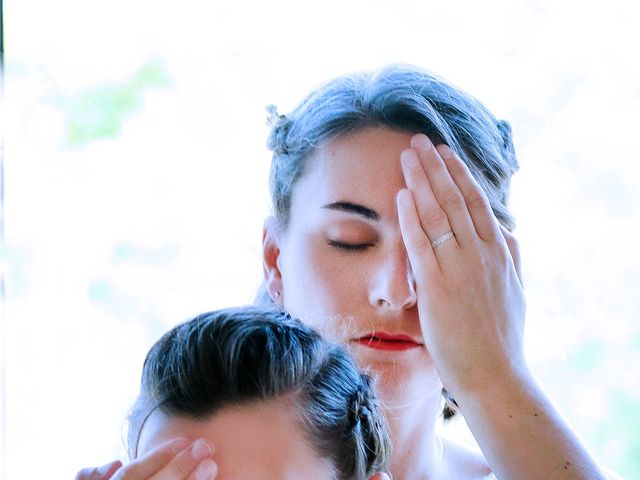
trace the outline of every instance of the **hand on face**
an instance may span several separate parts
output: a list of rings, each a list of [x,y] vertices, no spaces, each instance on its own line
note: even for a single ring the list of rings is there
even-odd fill
[[[498,222],[492,212],[486,195],[474,180],[465,164],[445,145],[434,146],[424,134],[412,137],[411,148],[402,152],[401,161],[407,188],[398,192],[397,205],[401,231],[416,281],[419,316],[425,342],[445,387],[455,396],[468,392],[476,392],[488,385],[494,386],[506,375],[524,373],[526,369],[523,352],[523,336],[525,305],[519,270],[519,256],[516,241]]]
[[[203,440],[194,441],[184,438],[178,438],[167,442],[150,451],[141,457],[124,466],[119,462],[113,462],[100,468],[92,469],[84,469],[77,474],[76,480],[214,480],[217,475],[217,465],[211,457],[214,450]]]

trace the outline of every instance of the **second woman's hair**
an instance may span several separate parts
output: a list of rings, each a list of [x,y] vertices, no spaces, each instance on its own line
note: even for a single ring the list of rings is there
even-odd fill
[[[375,398],[369,377],[361,373],[345,350],[322,339],[320,335],[280,310],[256,307],[244,307],[206,313],[176,327],[166,334],[151,348],[144,363],[140,395],[130,414],[128,445],[132,459],[137,455],[137,444],[145,421],[156,408],[168,416],[183,416],[204,420],[224,408],[286,396],[292,400],[298,411],[301,425],[316,452],[334,465],[339,480],[360,480],[384,469],[389,456],[390,444],[386,423]]]

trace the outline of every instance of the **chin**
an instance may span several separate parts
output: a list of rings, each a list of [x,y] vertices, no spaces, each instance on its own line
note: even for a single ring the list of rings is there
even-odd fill
[[[376,384],[379,397],[384,408],[389,411],[405,409],[410,409],[418,407],[422,416],[426,419],[432,415],[435,418],[441,411],[442,385],[439,378],[435,377],[426,382],[418,382],[400,378],[382,379]]]
[[[373,378],[378,392],[384,404],[391,406],[395,404],[403,404],[414,401],[419,401],[436,396],[439,400],[441,394],[442,384],[430,356],[424,349],[417,352],[404,353],[400,355],[384,355],[354,347],[351,351],[361,368]]]

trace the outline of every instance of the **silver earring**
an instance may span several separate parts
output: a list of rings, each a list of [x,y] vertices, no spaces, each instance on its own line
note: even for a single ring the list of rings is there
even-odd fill
[[[275,291],[275,293],[274,294],[276,299],[279,299],[281,295],[279,291]]]

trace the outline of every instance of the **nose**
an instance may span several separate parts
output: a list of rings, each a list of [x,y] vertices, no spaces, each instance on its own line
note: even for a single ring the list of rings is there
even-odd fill
[[[409,260],[404,248],[400,248],[392,253],[385,256],[371,277],[370,296],[370,300],[371,304],[377,307],[393,310],[399,310],[412,308],[416,305],[417,299],[414,276],[410,265]]]

